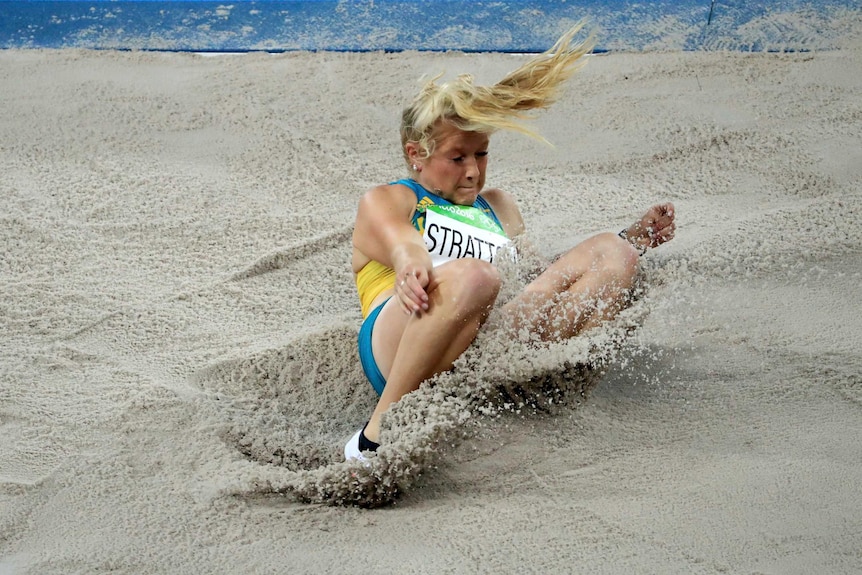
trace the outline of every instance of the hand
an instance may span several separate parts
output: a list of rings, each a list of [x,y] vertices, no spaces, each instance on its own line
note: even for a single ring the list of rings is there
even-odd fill
[[[669,202],[652,206],[640,219],[624,231],[624,237],[638,249],[642,252],[649,248],[654,248],[672,239],[675,233],[675,210],[673,204]]]
[[[395,293],[401,308],[407,315],[422,311],[427,311],[429,307],[427,290],[431,283],[431,272],[423,267],[417,266],[406,266],[407,269],[399,271],[396,275]]]

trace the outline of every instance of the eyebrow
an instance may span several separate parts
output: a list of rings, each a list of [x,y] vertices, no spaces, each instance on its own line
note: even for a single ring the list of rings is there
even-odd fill
[[[449,148],[445,145],[438,148],[442,153],[449,154],[456,153],[462,155],[466,153],[465,148],[460,146],[454,146]],[[489,146],[489,142],[482,146],[478,146],[474,153],[487,152]]]

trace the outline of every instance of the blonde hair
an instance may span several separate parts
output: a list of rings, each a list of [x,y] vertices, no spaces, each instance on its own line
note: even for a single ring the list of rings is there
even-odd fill
[[[578,23],[559,38],[550,49],[528,61],[492,86],[476,86],[470,74],[461,75],[451,82],[437,84],[438,76],[428,81],[403,113],[401,127],[402,150],[408,142],[417,142],[427,156],[433,153],[435,128],[440,120],[448,121],[461,130],[491,134],[500,129],[513,130],[538,139],[545,140],[521,121],[533,118],[529,111],[548,108],[558,97],[561,86],[583,65],[582,57],[593,48],[592,35],[582,42],[574,43],[574,37],[583,27],[583,23]]]

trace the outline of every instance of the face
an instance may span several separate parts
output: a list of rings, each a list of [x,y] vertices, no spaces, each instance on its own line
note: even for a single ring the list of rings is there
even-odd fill
[[[428,157],[423,159],[421,151],[414,143],[408,142],[406,149],[410,160],[419,169],[416,179],[422,186],[453,203],[463,205],[472,205],[483,188],[488,158],[489,135],[476,132],[466,132],[447,122],[442,122],[435,128],[435,151]]]

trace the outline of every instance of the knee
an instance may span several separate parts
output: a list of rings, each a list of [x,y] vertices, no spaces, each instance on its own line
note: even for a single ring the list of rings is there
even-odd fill
[[[500,291],[502,280],[498,269],[493,265],[483,261],[475,261],[480,265],[471,266],[470,283],[474,289],[484,298],[494,300]]]
[[[500,290],[502,281],[498,270],[493,265],[483,261],[471,258],[465,258],[446,265],[445,275],[440,280],[441,287],[445,285],[444,291],[458,307],[483,310],[492,306]]]
[[[465,264],[458,270],[460,291],[465,295],[480,303],[487,301],[493,302],[501,288],[501,277],[496,267],[486,262],[470,258],[462,260]]]
[[[597,235],[593,238],[595,242],[594,255],[594,264],[603,271],[616,277],[624,284],[631,284],[638,271],[639,255],[636,249],[627,241],[615,234],[608,232]]]

